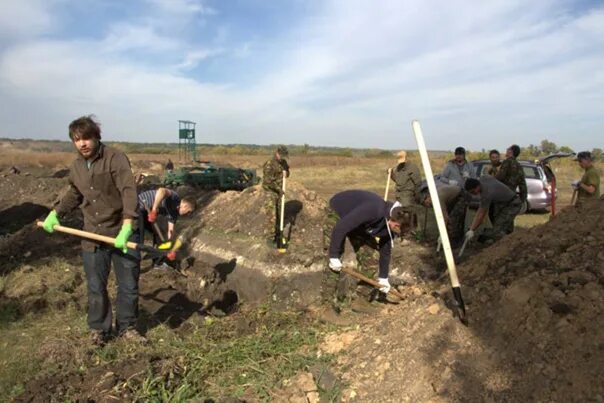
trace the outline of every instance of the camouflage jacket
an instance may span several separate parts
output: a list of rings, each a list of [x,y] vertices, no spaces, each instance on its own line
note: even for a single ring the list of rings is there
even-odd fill
[[[263,182],[262,187],[266,190],[271,191],[279,195],[282,189],[283,179],[283,171],[286,171],[286,176],[289,177],[289,167],[287,161],[284,159],[278,160],[274,157],[264,163],[263,170]]]
[[[501,164],[500,164],[497,166],[490,165],[492,166],[487,170],[487,174],[496,177],[501,168]]]
[[[396,198],[400,203],[406,204],[402,202],[414,202],[414,200],[419,191],[419,187],[421,183],[421,177],[420,172],[417,166],[409,162],[405,162],[397,165],[392,171],[391,178],[396,184]]]
[[[518,190],[521,200],[526,202],[527,196],[527,186],[524,172],[519,162],[513,157],[509,157],[502,163],[495,177],[515,192]]]

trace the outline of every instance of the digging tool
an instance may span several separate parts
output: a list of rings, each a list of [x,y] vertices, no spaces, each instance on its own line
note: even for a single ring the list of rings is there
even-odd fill
[[[342,267],[341,271],[349,275],[370,285],[377,289],[382,288],[382,286],[378,282],[363,275],[347,267]],[[396,290],[392,286],[388,293],[400,299],[404,299],[403,295]]]
[[[54,230],[83,238],[108,244],[113,246],[115,242],[115,238],[114,238],[85,231],[59,225],[54,225]],[[127,248],[154,255],[160,257],[166,255],[166,252],[160,251],[152,247],[142,244],[128,241],[126,244]],[[35,224],[39,227],[43,227],[43,222],[38,220]]]
[[[433,174],[428,155],[419,121],[415,120],[412,123],[412,127],[416,140],[428,186],[433,208],[442,242],[452,287],[453,294],[456,302],[457,315],[463,324],[467,325],[465,305],[463,300],[455,263],[440,203]]]
[[[387,181],[386,186],[384,198],[384,201],[387,201],[388,199],[389,190],[391,178],[392,168],[389,168],[388,171]]]
[[[574,189],[573,192],[571,199],[570,205],[573,206],[575,205],[577,197],[578,191],[578,189]]]
[[[465,238],[465,239],[460,250],[458,254],[458,258],[460,258],[462,257],[466,247],[469,241],[469,238]]]
[[[277,248],[279,253],[285,253],[287,248],[286,241],[284,234],[284,224],[285,202],[285,195],[286,185],[287,171],[283,170],[282,192],[280,210],[280,221],[278,238],[277,243]]]
[[[168,242],[168,241],[159,227],[159,226],[156,221],[155,221],[151,223],[152,225],[153,231],[155,232],[166,249],[169,249],[171,246],[171,244],[166,247],[165,246]],[[145,209],[147,210],[148,214],[151,210],[147,204],[145,202]]]

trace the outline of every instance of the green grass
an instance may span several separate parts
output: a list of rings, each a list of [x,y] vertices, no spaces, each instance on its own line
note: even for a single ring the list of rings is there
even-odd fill
[[[147,401],[179,401],[190,398],[251,397],[262,400],[271,400],[271,392],[279,385],[281,381],[290,377],[300,370],[322,361],[328,361],[328,357],[317,358],[316,347],[322,336],[322,331],[316,323],[308,323],[300,314],[259,310],[253,313],[253,321],[262,324],[253,333],[246,335],[230,334],[220,321],[210,321],[198,328],[186,339],[172,339],[165,342],[160,354],[166,357],[179,357],[180,361],[170,371],[162,373],[151,371],[141,383],[129,386],[135,398]]]
[[[184,401],[191,398],[216,399],[223,397],[243,397],[266,401],[271,400],[271,392],[280,387],[282,381],[318,363],[324,364],[330,362],[331,356],[317,357],[318,344],[330,329],[309,319],[302,313],[282,312],[262,307],[220,319],[198,317],[188,323],[187,331],[176,331],[162,324],[152,329],[147,334],[149,345],[134,345],[118,339],[101,348],[93,348],[87,344],[87,329],[85,321],[85,312],[72,306],[65,309],[27,315],[0,328],[0,401],[6,401],[22,395],[29,380],[57,375],[67,380],[70,374],[86,374],[94,368],[102,368],[101,374],[112,370],[118,375],[122,366],[132,362],[140,363],[142,370],[134,376],[114,386],[112,393],[130,400],[165,402]],[[67,387],[66,399],[76,398],[81,391]],[[237,323],[242,320],[250,324],[251,328],[244,332],[238,331]],[[325,396],[332,396],[337,391],[324,391]]]

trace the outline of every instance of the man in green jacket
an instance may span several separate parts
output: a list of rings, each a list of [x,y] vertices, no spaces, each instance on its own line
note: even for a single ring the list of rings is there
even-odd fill
[[[576,159],[581,167],[585,171],[581,179],[572,183],[573,189],[577,191],[577,206],[588,200],[597,199],[600,195],[600,177],[593,163],[591,153],[587,151],[578,152]]]
[[[145,339],[134,329],[138,316],[138,284],[140,268],[140,252],[126,248],[127,241],[138,241],[138,232],[134,228],[138,216],[136,187],[128,158],[123,152],[106,146],[101,141],[101,131],[99,125],[92,116],[84,116],[73,121],[69,127],[69,136],[78,152],[78,158],[71,164],[68,191],[46,218],[43,227],[47,232],[52,233],[55,225],[59,225],[59,218],[80,206],[84,217],[84,230],[90,232],[115,238],[115,244],[111,246],[87,240],[82,241],[82,254],[87,284],[88,298],[88,325],[91,330],[91,341],[96,345],[103,345],[112,334],[112,308],[107,289],[108,279],[112,263],[115,271],[117,283],[116,314],[116,331],[120,337],[142,343]]]
[[[520,147],[515,144],[509,147],[506,151],[506,160],[504,160],[495,176],[500,181],[504,183],[511,190],[518,193],[522,203],[526,203],[528,194],[524,171],[517,159],[520,153]]]
[[[419,195],[419,189],[421,182],[421,177],[420,172],[417,166],[407,160],[407,155],[406,151],[400,151],[397,155],[398,159],[398,163],[396,167],[392,169],[391,178],[396,183],[396,199],[403,208],[409,208],[410,206],[414,206]]]

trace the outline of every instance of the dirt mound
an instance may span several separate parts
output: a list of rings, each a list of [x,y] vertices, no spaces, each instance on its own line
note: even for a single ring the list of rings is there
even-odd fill
[[[604,336],[600,330],[604,317],[604,221],[604,203],[598,202],[580,209],[564,211],[549,223],[526,230],[520,230],[481,252],[458,268],[468,311],[469,327],[464,327],[453,317],[443,301],[432,297],[430,292],[420,292],[400,306],[388,308],[384,313],[363,325],[364,331],[347,350],[347,354],[339,359],[338,366],[345,369],[339,374],[364,401],[600,401],[604,395],[604,386],[601,381],[601,371],[604,366]],[[435,295],[448,298],[450,287],[446,282]],[[376,380],[381,384],[379,390],[373,388]]]
[[[270,212],[266,207],[269,195],[259,185],[240,192],[225,192],[220,194],[207,206],[202,215],[205,226],[209,230],[223,230],[226,234],[239,233],[249,236],[269,239],[271,235],[270,229],[267,225]],[[290,240],[290,245],[322,245],[322,226],[325,216],[326,202],[318,197],[316,193],[307,190],[301,185],[290,181],[285,206],[284,222],[286,233]]]
[[[547,224],[515,233],[476,256],[472,262],[461,268],[462,282],[470,286],[469,293],[473,302],[471,314],[479,331],[484,332],[484,337],[507,348],[506,360],[517,366],[519,376],[514,386],[515,390],[528,396],[548,396],[550,400],[567,401],[604,395],[604,387],[601,382],[601,370],[604,366],[604,337],[601,331],[601,324],[604,319],[604,229],[604,203],[597,201],[580,208],[565,211]]]

